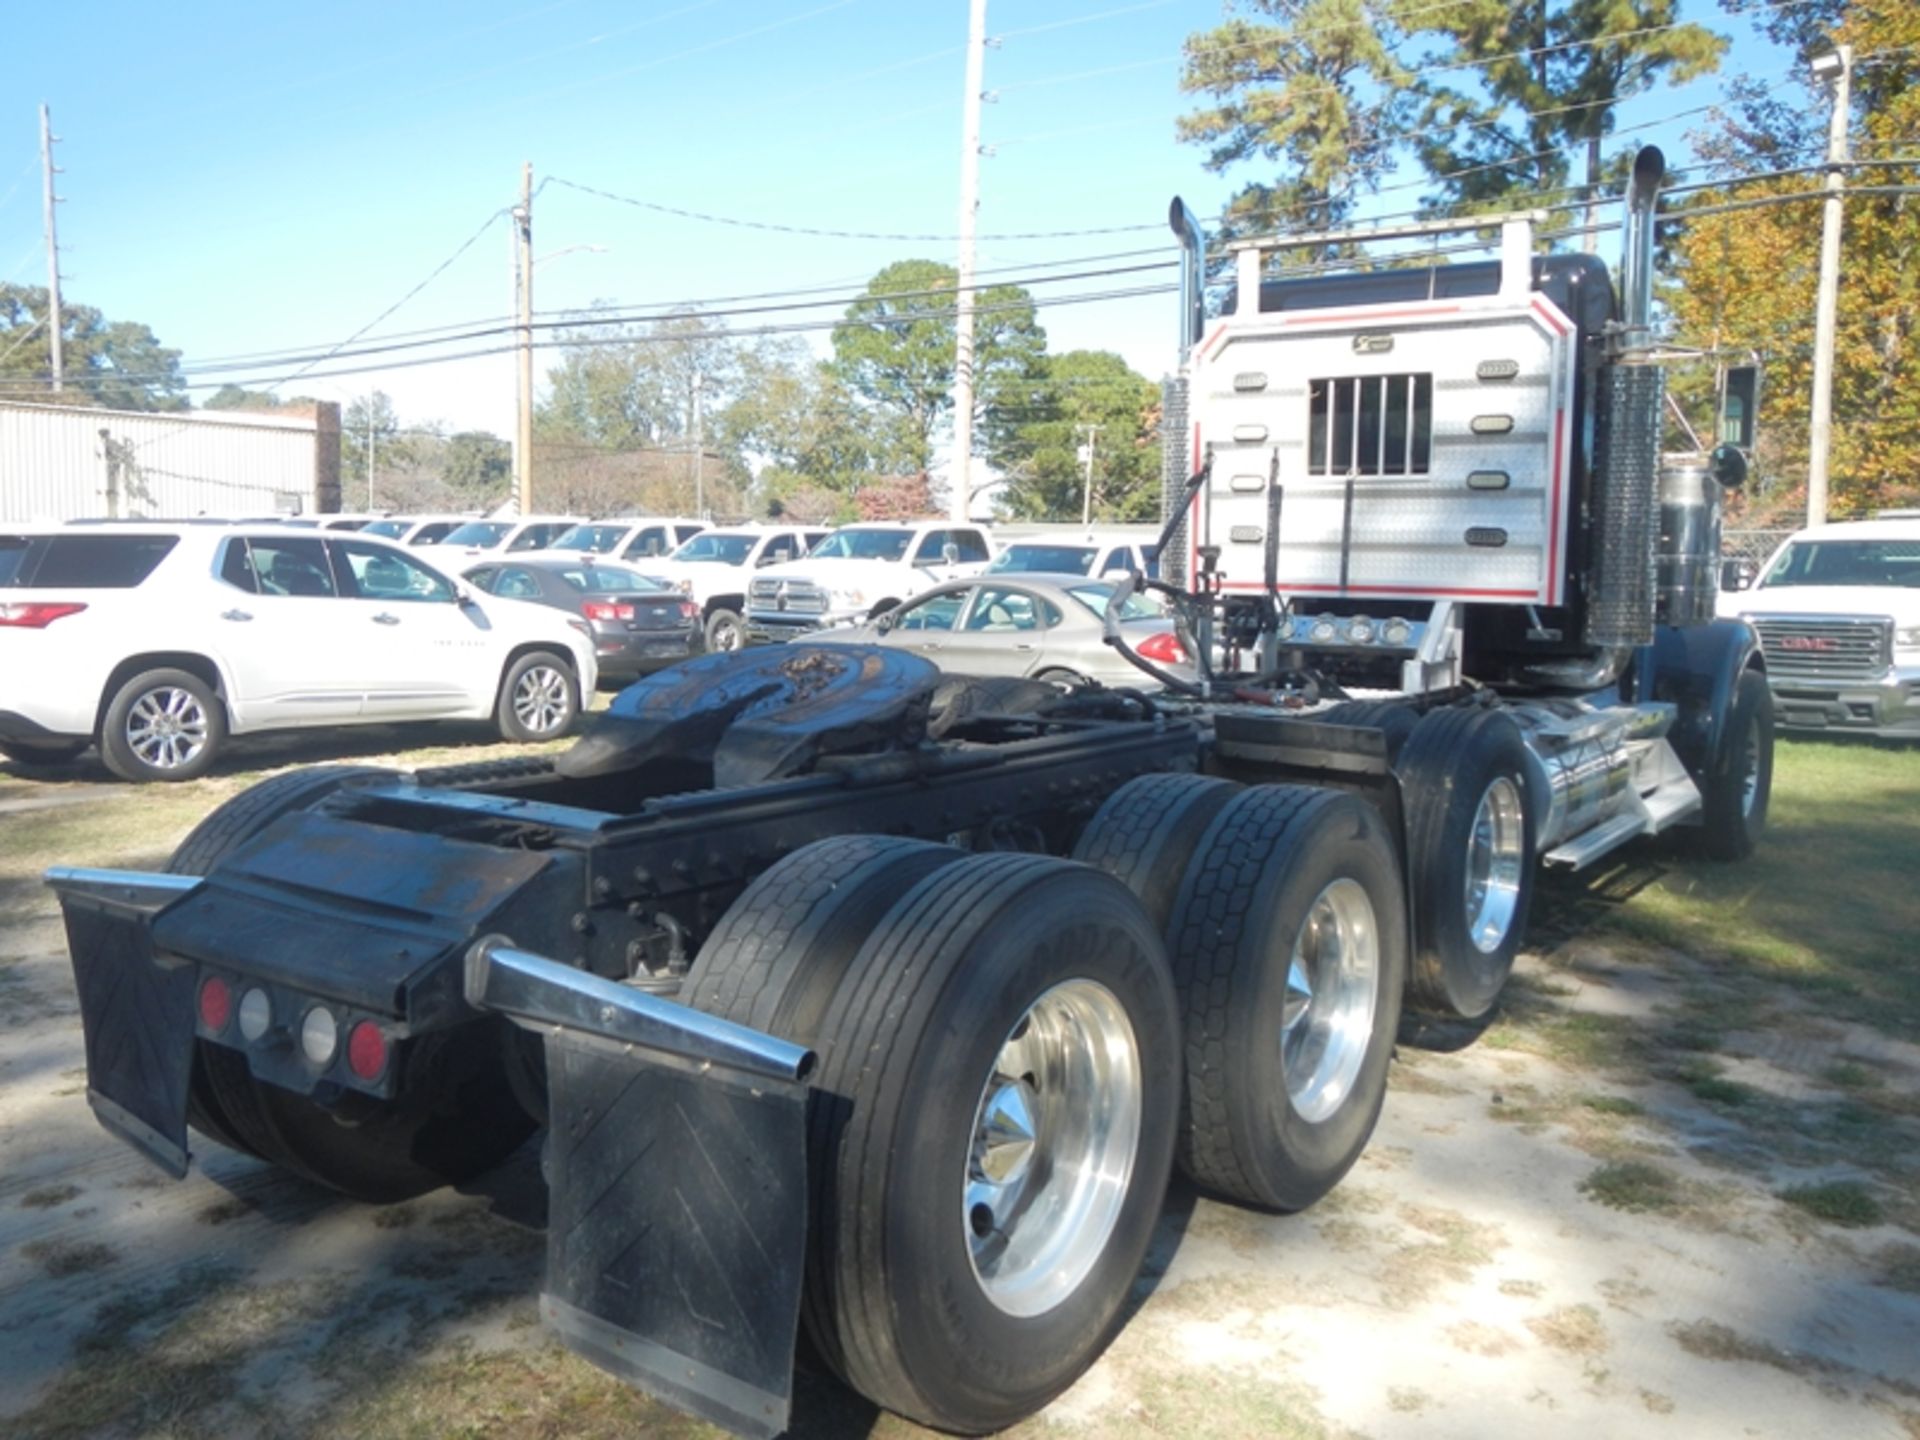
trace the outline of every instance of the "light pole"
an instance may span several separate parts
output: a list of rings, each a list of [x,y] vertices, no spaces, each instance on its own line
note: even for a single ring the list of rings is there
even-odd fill
[[[1852,47],[1844,44],[1811,60],[1812,73],[1830,84],[1832,95],[1818,286],[1807,505],[1807,524],[1818,525],[1826,521],[1832,422],[1832,392],[1837,320],[1837,294],[1842,224],[1843,167],[1847,161],[1852,59]]]

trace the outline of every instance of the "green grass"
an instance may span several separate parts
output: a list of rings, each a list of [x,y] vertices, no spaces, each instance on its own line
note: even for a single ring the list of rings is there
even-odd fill
[[[1852,1180],[1793,1187],[1778,1192],[1780,1200],[1829,1223],[1850,1228],[1864,1228],[1880,1224],[1885,1217],[1883,1207],[1863,1184]]]
[[[1601,1165],[1579,1184],[1579,1189],[1596,1202],[1609,1208],[1635,1213],[1676,1212],[1684,1206],[1684,1197],[1679,1180],[1668,1170],[1646,1162],[1630,1160]]]
[[[1748,974],[1784,982],[1814,1008],[1904,1036],[1920,1031],[1920,966],[1912,962],[1912,938],[1920,928],[1920,773],[1920,746],[1783,739],[1778,742],[1768,829],[1750,860],[1724,865],[1684,858],[1623,904],[1610,907],[1603,928]],[[1698,1049],[1722,1020],[1710,1015],[1675,1038]]]

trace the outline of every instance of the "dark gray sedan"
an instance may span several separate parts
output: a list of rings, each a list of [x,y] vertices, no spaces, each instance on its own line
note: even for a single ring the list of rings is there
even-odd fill
[[[615,562],[592,563],[573,557],[533,556],[509,561],[484,563],[465,570],[466,579],[480,589],[502,598],[526,600],[578,613],[594,638],[601,681],[625,682],[699,653],[699,608],[667,585]]]
[[[1103,641],[1105,612],[1115,596],[1118,582],[1075,575],[988,574],[938,585],[881,616],[858,625],[809,634],[808,643],[859,643],[911,650],[956,674],[1024,676],[1074,687],[1092,681],[1119,686],[1152,685],[1149,677]],[[1130,646],[1163,669],[1185,680],[1194,674],[1163,604],[1151,595],[1133,594],[1123,604],[1120,627]]]

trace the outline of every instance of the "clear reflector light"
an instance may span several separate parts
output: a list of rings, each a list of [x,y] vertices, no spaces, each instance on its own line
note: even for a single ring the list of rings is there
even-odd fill
[[[239,1008],[239,1025],[242,1036],[249,1042],[258,1041],[268,1030],[272,1019],[270,998],[262,988],[251,988],[243,994]]]
[[[338,1045],[338,1029],[336,1019],[325,1007],[315,1006],[307,1011],[301,1026],[300,1041],[303,1053],[309,1061],[317,1066],[324,1066],[332,1060]]]

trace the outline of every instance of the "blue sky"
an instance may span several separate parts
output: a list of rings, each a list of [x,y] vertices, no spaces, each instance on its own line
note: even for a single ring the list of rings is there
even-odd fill
[[[230,355],[336,343],[375,319],[485,225],[478,239],[374,334],[504,317],[511,303],[508,224],[490,216],[516,201],[523,160],[549,181],[535,205],[535,255],[592,245],[539,267],[535,303],[543,312],[605,301],[636,305],[818,286],[854,290],[886,262],[916,254],[952,262],[953,245],[789,235],[661,215],[562,186],[558,178],[671,207],[802,227],[949,235],[955,230],[966,0],[490,0],[399,4],[354,0],[309,10],[191,0],[177,7],[96,2],[16,9],[7,26],[15,61],[0,124],[0,279],[43,284],[36,105],[50,103],[57,133],[66,298],[149,325],[191,365]],[[1176,88],[1182,39],[1220,20],[1219,0],[990,0],[987,58],[981,232],[1148,227],[1138,232],[1044,240],[982,240],[979,265],[1015,268],[1163,245],[1165,201],[1176,191],[1206,215],[1245,178],[1207,175],[1198,149],[1174,141],[1174,118],[1193,106]],[[493,357],[287,386],[341,400],[377,385],[393,396],[404,421],[512,429],[512,361]],[[1114,348],[1151,376],[1169,363],[1174,303],[1161,295],[1041,309],[1054,348]],[[1786,76],[1789,61],[1751,37],[1751,22],[1688,0],[1682,13],[1736,37],[1726,72]],[[1622,121],[1646,122],[1712,102],[1718,80],[1637,100]],[[1163,282],[1158,272],[1040,287],[1037,296]],[[1678,164],[1692,117],[1621,137],[1660,141]],[[19,56],[59,57],[31,81]]]

